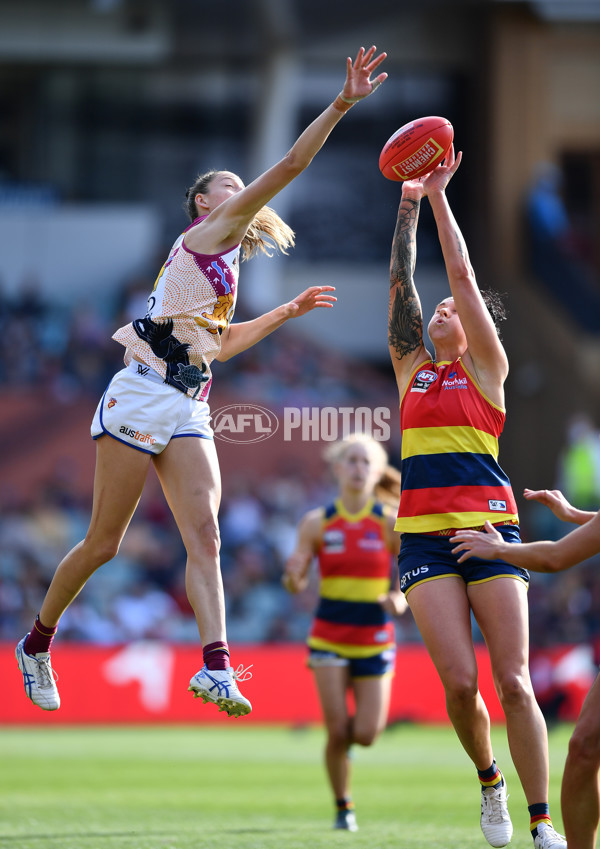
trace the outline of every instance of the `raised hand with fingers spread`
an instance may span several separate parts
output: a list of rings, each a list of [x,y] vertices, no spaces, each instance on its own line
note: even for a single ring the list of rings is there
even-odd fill
[[[387,57],[387,53],[382,53],[375,57],[376,47],[372,46],[367,51],[361,46],[354,63],[350,57],[347,58],[347,72],[344,86],[333,105],[341,111],[347,111],[352,105],[373,93],[387,78],[387,73],[382,72],[373,80],[369,79],[371,75]]]

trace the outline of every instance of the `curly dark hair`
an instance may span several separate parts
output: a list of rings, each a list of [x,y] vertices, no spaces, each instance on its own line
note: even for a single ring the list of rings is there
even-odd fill
[[[500,293],[491,289],[481,290],[481,295],[494,323],[499,339],[502,339],[500,326],[500,322],[506,320],[508,313],[503,301],[503,297],[505,297],[506,293]]]

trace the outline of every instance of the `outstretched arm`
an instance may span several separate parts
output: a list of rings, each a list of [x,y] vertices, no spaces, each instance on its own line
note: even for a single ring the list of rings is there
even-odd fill
[[[565,570],[588,558],[600,553],[600,513],[576,510],[559,491],[539,491],[525,490],[525,497],[545,504],[562,520],[576,523],[582,525],[557,541],[543,541],[519,544],[505,542],[501,535],[488,521],[485,525],[485,532],[469,530],[460,530],[450,539],[457,544],[452,553],[462,553],[458,560],[459,564],[473,556],[485,559],[501,559],[532,571],[547,572],[556,572]]]
[[[221,337],[220,351],[216,359],[220,361],[225,361],[256,344],[282,325],[289,319],[302,316],[316,308],[331,308],[337,299],[333,296],[325,293],[335,291],[335,286],[314,286],[308,288],[291,301],[278,307],[271,311],[249,321],[230,325],[224,331]]]
[[[420,300],[413,279],[416,262],[416,234],[423,188],[419,181],[408,181],[403,184],[402,198],[399,206],[397,220],[391,248],[390,273],[390,287],[388,317],[388,342],[390,354],[400,394],[402,396],[410,374],[420,360],[425,360],[428,355],[423,343],[423,320]]]
[[[506,543],[490,523],[486,522],[486,532],[461,530],[450,540],[459,544],[453,549],[454,553],[464,552],[457,560],[462,562],[472,556],[488,559],[502,559],[528,570],[542,572],[556,572],[565,570],[588,558],[600,553],[600,512],[588,522],[557,541],[543,541],[519,544]]]
[[[346,78],[341,92],[335,99],[303,132],[286,155],[277,163],[240,191],[230,197],[214,210],[201,225],[188,231],[185,244],[193,250],[203,253],[213,253],[241,242],[250,223],[258,211],[307,167],[342,117],[354,104],[370,95],[387,77],[387,73],[381,73],[371,81],[371,76],[386,58],[386,52],[375,56],[376,48],[373,46],[366,51],[361,47],[353,63],[349,57],[346,61]]]
[[[446,195],[446,188],[462,161],[462,153],[455,156],[453,146],[443,163],[435,168],[424,180],[424,190],[429,199],[435,220],[452,296],[467,339],[469,367],[473,368],[485,391],[493,390],[492,400],[503,405],[502,386],[508,372],[507,358],[495,328],[494,323],[480,293],[464,237],[453,214]]]

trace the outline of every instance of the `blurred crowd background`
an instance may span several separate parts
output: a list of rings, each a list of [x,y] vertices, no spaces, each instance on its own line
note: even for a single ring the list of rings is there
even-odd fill
[[[399,465],[397,394],[386,347],[387,265],[400,190],[377,172],[378,150],[397,127],[420,114],[442,114],[452,121],[465,161],[452,186],[452,201],[481,283],[506,293],[509,315],[503,335],[511,363],[501,461],[517,490],[560,486],[580,508],[600,507],[600,240],[600,4],[591,0],[429,2],[407,11],[385,2],[365,4],[301,0],[234,0],[225,6],[192,0],[55,0],[50,14],[44,0],[5,0],[0,9],[0,600],[0,640],[13,642],[27,630],[59,560],[84,536],[89,519],[94,455],[88,429],[97,401],[121,363],[122,349],[110,339],[116,327],[145,313],[146,299],[168,249],[186,223],[181,207],[186,188],[198,172],[214,167],[232,169],[247,181],[282,155],[299,132],[340,89],[346,57],[364,42],[387,50],[389,80],[366,106],[350,113],[302,177],[273,204],[297,232],[297,246],[290,256],[242,265],[237,321],[255,316],[316,283],[336,284],[339,301],[333,311],[290,322],[256,348],[214,369],[213,411],[227,404],[262,405],[280,416],[287,407],[388,409],[390,462]],[[289,596],[279,580],[302,513],[332,498],[334,484],[321,457],[327,438],[280,440],[256,445],[217,444],[223,469],[222,556],[231,643],[303,641],[316,601],[316,580],[302,596]],[[184,588],[185,551],[156,481],[152,477],[117,558],[98,572],[64,617],[59,639],[112,644],[135,639],[198,640]],[[532,647],[542,648],[564,643],[596,644],[600,639],[600,558],[594,558],[563,576],[533,576],[530,590]],[[426,314],[447,285],[432,218],[423,206],[416,280]],[[521,501],[523,538],[555,537],[567,531],[547,511]],[[420,640],[409,613],[396,624],[400,643]]]
[[[328,441],[316,440],[302,445],[309,463],[293,461],[299,446],[291,442],[282,449],[288,461],[270,463],[257,445],[243,445],[242,464],[228,465],[229,444],[217,442],[224,468],[224,492],[221,510],[222,562],[231,642],[303,641],[316,603],[316,575],[306,593],[293,597],[283,590],[280,582],[284,561],[291,551],[299,518],[308,510],[335,497],[335,484],[321,455]],[[9,405],[16,394],[33,393],[44,385],[38,430],[26,437],[43,440],[44,421],[56,408],[83,409],[90,416],[113,373],[122,365],[122,348],[110,340],[113,329],[138,314],[152,284],[151,278],[138,277],[123,286],[122,296],[105,315],[77,301],[71,311],[54,311],[30,280],[14,300],[4,296],[0,309],[7,332],[1,339],[2,365],[0,396]],[[158,486],[151,480],[117,557],[96,575],[64,617],[58,639],[113,644],[138,638],[197,642],[197,630],[184,588],[185,551],[172,517]],[[292,322],[238,359],[215,365],[214,410],[230,399],[257,399],[278,413],[288,405],[309,409],[366,407],[390,410],[390,433],[396,427],[397,395],[391,367],[357,361],[299,337]],[[4,483],[0,491],[0,638],[9,641],[28,628],[59,560],[85,535],[91,509],[91,481],[87,490],[79,484],[72,455],[58,455],[49,475],[24,492]],[[600,640],[600,558],[595,558],[564,576],[533,575],[530,592],[532,646],[538,647]],[[554,484],[580,507],[595,510],[600,502],[600,435],[589,415],[578,411],[571,416],[561,452],[550,460]],[[523,538],[555,538],[570,530],[542,507],[524,504]],[[398,641],[420,641],[410,613],[397,622]],[[386,444],[392,464],[399,465],[398,443],[392,437]],[[87,427],[77,438],[91,443]],[[13,356],[17,350],[28,350],[25,360]],[[18,462],[28,465],[25,453]]]

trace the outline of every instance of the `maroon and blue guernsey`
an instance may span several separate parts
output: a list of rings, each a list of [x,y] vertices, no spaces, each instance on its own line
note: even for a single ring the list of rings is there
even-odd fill
[[[137,319],[116,331],[112,338],[126,346],[134,356],[154,369],[171,385],[198,400],[207,400],[212,379],[209,365],[220,351],[221,333],[231,323],[235,309],[239,271],[239,244],[220,254],[206,255],[189,250],[183,242],[186,230],[177,240],[159,274],[148,300],[148,310],[145,317]],[[191,227],[202,221],[204,216],[195,220]]]

